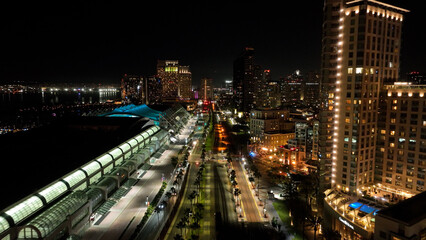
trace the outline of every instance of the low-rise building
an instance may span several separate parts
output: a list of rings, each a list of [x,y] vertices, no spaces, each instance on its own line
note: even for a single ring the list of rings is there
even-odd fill
[[[426,191],[413,197],[387,208],[377,212],[375,219],[375,223],[374,240],[380,240],[390,239],[394,240],[417,239],[422,240],[426,239]]]
[[[250,129],[251,141],[256,144],[260,147],[275,148],[279,146],[286,145],[288,140],[295,137],[294,130],[294,122],[288,121],[289,114],[289,110],[275,109],[255,109],[250,112]]]

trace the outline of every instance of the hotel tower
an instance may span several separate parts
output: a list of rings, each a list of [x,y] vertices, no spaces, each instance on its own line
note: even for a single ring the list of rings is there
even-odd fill
[[[357,0],[353,1],[337,0],[325,0],[324,11],[321,86],[323,101],[320,117],[320,138],[319,151],[322,188],[336,188],[351,194],[359,194],[364,187],[373,184],[376,149],[377,127],[380,89],[387,83],[392,83],[399,78],[399,60],[401,44],[401,31],[404,15],[408,10],[373,0]]]

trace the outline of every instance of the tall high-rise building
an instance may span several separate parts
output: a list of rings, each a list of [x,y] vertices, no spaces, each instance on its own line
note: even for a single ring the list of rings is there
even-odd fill
[[[407,10],[374,0],[356,0],[352,1],[338,0],[325,0],[324,11],[321,90],[323,94],[322,111],[320,115],[320,143],[321,169],[324,183],[353,194],[359,193],[362,188],[373,183],[374,179],[374,159],[375,159],[379,94],[380,87],[385,83],[396,81],[398,77],[401,31],[403,15]]]
[[[311,71],[310,71],[305,78],[303,84],[303,90],[304,94],[303,95],[303,99],[304,105],[309,107],[318,108],[320,103],[319,99],[320,95],[320,89],[319,74],[315,72]]]
[[[157,105],[162,103],[162,89],[163,91],[162,84],[162,79],[157,76],[153,76],[149,77],[145,78],[146,87],[147,85],[146,94],[147,98],[146,99],[146,104]]]
[[[233,66],[233,88],[236,107],[238,111],[248,112],[255,107],[254,76],[254,48],[246,47],[239,57],[234,61]]]
[[[304,97],[303,84],[303,77],[298,69],[295,72],[291,74],[284,78],[281,78],[281,83],[282,101],[283,105],[289,106],[290,105],[297,106],[301,104],[301,99],[302,101]]]
[[[205,77],[201,79],[201,84],[200,88],[201,98],[204,100],[213,100],[213,88],[212,83],[213,85],[213,79],[211,78],[205,78]]]
[[[124,74],[121,80],[121,94],[122,100],[135,103],[145,101],[146,95],[145,97],[145,92],[143,91],[144,87],[144,82],[142,77],[138,75]]]
[[[409,83],[396,82],[394,85],[386,85],[381,95],[380,109],[377,134],[378,138],[376,149],[375,172],[375,182],[382,184],[381,188],[394,192],[404,193],[408,195],[413,195],[425,191],[426,171],[426,101],[425,97],[426,91],[426,85],[416,85]]]
[[[162,84],[162,95],[163,99],[168,99],[172,100],[181,99],[190,99],[192,96],[191,92],[192,80],[192,75],[189,66],[183,66],[179,65],[179,61],[175,60],[158,60],[157,65],[157,75],[161,78]]]
[[[143,77],[138,75],[125,74],[121,80],[121,94],[124,101],[130,102],[138,104],[161,104],[162,100],[162,88],[161,79],[156,76]]]

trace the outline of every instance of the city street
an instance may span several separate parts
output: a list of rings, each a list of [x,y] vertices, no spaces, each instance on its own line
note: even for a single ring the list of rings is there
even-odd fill
[[[184,193],[183,198],[178,211],[170,227],[167,232],[165,239],[169,239],[172,240],[176,234],[181,234],[181,230],[176,227],[177,224],[184,215],[185,208],[191,208],[191,204],[188,198],[189,195],[192,191],[197,190],[197,187],[193,184],[195,180],[198,169],[199,169],[202,146],[203,139],[197,139],[196,140],[194,136],[194,141],[196,141],[196,145],[195,145],[191,154],[188,159],[188,162],[191,164],[189,170],[188,174],[189,174]],[[205,199],[204,206],[204,211],[202,229],[200,229],[200,239],[214,239],[214,216],[212,210],[212,191],[213,193],[212,180],[213,174],[211,168],[211,163],[206,163],[206,167],[204,171],[204,178],[206,179],[205,190],[205,196],[202,197]],[[188,237],[190,234],[190,230],[185,228],[184,233],[186,230]],[[193,135],[200,135],[198,131],[203,131],[199,130]]]

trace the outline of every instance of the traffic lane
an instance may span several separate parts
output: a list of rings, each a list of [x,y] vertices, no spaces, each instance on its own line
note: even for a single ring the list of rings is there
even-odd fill
[[[245,179],[242,167],[238,162],[234,160],[232,163],[234,169],[236,173],[238,186],[240,188],[241,192],[241,193],[240,197],[243,204],[243,209],[246,215],[246,218],[248,222],[261,222],[261,219],[254,199],[251,193],[250,187]]]

